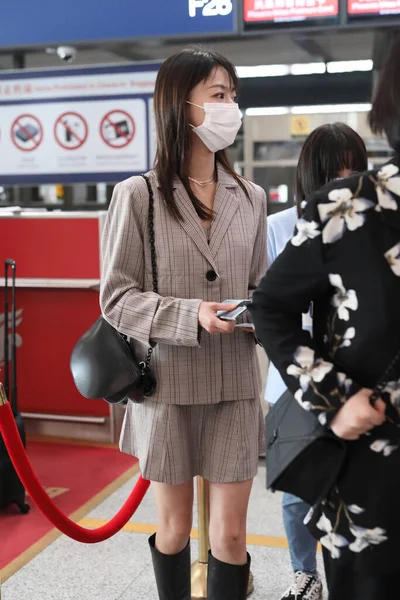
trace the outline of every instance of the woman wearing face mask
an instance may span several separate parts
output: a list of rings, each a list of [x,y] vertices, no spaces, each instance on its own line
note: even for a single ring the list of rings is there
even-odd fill
[[[217,317],[217,311],[228,307],[220,303],[226,299],[244,299],[250,297],[266,269],[266,198],[262,189],[242,179],[233,171],[225,150],[234,141],[241,124],[241,115],[236,100],[237,76],[233,65],[218,54],[197,49],[183,51],[164,62],[159,72],[155,88],[154,101],[158,145],[154,170],[148,174],[154,197],[154,225],[159,294],[152,293],[152,271],[147,231],[148,191],[143,178],[134,177],[116,186],[109,212],[102,242],[103,265],[101,291],[101,305],[104,316],[113,326],[130,338],[137,356],[144,356],[150,344],[154,346],[152,369],[157,381],[157,393],[140,404],[128,402],[121,439],[121,450],[138,457],[144,478],[151,480],[157,503],[158,533],[149,540],[160,600],[190,600],[190,548],[188,542],[192,524],[193,478],[199,474],[210,482],[210,542],[208,600],[237,600],[246,598],[250,563],[246,550],[246,513],[252,481],[257,471],[259,453],[263,444],[259,373],[254,336]]]

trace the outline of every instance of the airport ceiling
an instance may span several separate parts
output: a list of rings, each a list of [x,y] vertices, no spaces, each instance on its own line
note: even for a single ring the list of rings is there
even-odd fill
[[[373,57],[374,38],[377,33],[376,29],[359,29],[350,31],[341,30],[316,32],[312,31],[268,34],[230,39],[203,40],[203,44],[219,51],[231,59],[236,66],[248,66],[264,64],[287,64],[326,61],[335,61],[369,59]],[[146,41],[121,45],[104,45],[97,47],[80,47],[73,65],[101,64],[132,61],[160,60],[199,40],[181,42],[150,39]],[[42,48],[26,53],[25,68],[59,67],[61,63],[56,54],[46,53],[46,49]],[[12,69],[15,65],[12,54],[0,54],[0,69]]]

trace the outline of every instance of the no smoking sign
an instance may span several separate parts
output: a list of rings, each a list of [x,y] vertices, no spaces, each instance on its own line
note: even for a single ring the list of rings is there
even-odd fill
[[[56,121],[54,127],[54,135],[57,142],[61,147],[67,150],[76,150],[82,147],[86,141],[88,136],[88,126],[86,121],[83,116],[75,112],[64,112]]]
[[[100,134],[104,142],[110,147],[118,149],[119,148],[123,148],[129,145],[135,137],[136,129],[135,123],[130,114],[122,110],[115,110],[107,113],[103,118],[100,125]]]

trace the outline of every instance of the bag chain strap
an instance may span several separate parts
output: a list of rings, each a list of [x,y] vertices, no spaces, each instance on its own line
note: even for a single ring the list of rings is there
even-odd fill
[[[157,266],[156,257],[154,223],[154,197],[152,187],[147,176],[142,176],[146,183],[149,195],[148,224],[148,230],[150,246],[152,271],[153,285],[153,292],[158,294]],[[149,371],[153,352],[153,347],[150,346],[147,352],[146,359],[144,363],[145,370]]]

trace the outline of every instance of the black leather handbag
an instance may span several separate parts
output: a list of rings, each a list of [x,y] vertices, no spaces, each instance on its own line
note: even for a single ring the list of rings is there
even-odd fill
[[[79,340],[73,350],[70,361],[70,366],[75,385],[82,396],[91,399],[97,399],[102,398],[113,405],[124,401],[128,397],[136,402],[141,402],[147,397],[153,395],[156,389],[156,381],[152,374],[150,369],[153,347],[149,347],[145,360],[141,361],[136,357],[127,337],[119,332],[101,316]],[[147,185],[149,196],[148,224],[153,280],[153,292],[158,293],[157,271],[154,229],[154,199],[151,185],[147,177],[143,176]]]
[[[286,390],[269,411],[265,419],[267,482],[267,488],[286,492],[300,498],[310,505],[314,504],[320,499],[326,498],[338,478],[346,457],[346,442],[335,436],[331,431],[319,424],[316,415],[303,409],[296,400],[290,391]]]
[[[345,467],[348,450],[348,442],[339,438],[330,430],[320,424],[315,414],[302,408],[288,389],[270,409],[265,419],[267,482],[267,488],[293,494],[312,506],[327,497],[339,478],[341,471]],[[371,403],[375,402],[382,395],[389,381],[398,379],[400,372],[400,350],[372,392]]]

